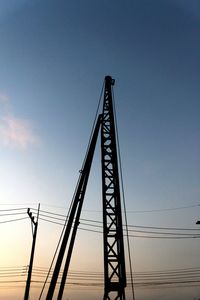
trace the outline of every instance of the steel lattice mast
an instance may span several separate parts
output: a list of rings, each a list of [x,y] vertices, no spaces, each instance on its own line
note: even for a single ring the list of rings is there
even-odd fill
[[[64,258],[65,251],[68,245],[68,250],[64,264],[64,268],[59,290],[57,296],[57,300],[62,300],[75,239],[78,227],[89,175],[98,135],[99,130],[101,126],[102,173],[102,187],[103,209],[104,265],[104,296],[103,300],[125,300],[126,276],[123,237],[122,219],[120,197],[120,190],[116,141],[115,124],[112,99],[112,87],[115,81],[109,76],[105,76],[105,84],[103,108],[103,114],[99,115],[92,135],[77,185],[72,203],[71,210],[65,228],[57,259],[52,276],[46,298],[46,300],[52,300],[53,298],[59,275]]]
[[[104,300],[125,300],[126,275],[125,266],[124,249],[123,236],[122,219],[120,197],[120,190],[117,153],[116,141],[115,124],[113,108],[112,93],[112,87],[114,84],[114,80],[109,76],[105,76],[105,83],[104,98],[102,119],[101,136],[102,166],[102,185],[103,207],[104,246],[104,278],[105,282],[104,293]]]

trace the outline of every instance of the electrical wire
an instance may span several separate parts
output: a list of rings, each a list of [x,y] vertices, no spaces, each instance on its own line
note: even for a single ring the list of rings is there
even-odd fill
[[[154,238],[166,238],[168,235],[167,239],[173,236],[177,237],[190,238],[199,238],[200,233],[199,229],[184,228],[166,227],[144,226],[132,225],[128,225],[128,230],[129,232],[140,233],[144,234],[143,236],[139,235],[130,235],[130,237]],[[52,213],[51,212],[43,211],[42,218],[40,215],[40,220],[55,224],[62,226],[64,225],[64,221],[63,217],[65,217],[64,215]],[[80,219],[82,225],[88,227],[102,228],[102,223],[101,221],[86,219],[82,218],[84,219]],[[29,218],[27,217],[23,217],[25,218],[12,219],[8,220],[0,221],[0,224],[18,221],[23,220]],[[99,233],[103,233],[101,231],[97,230],[90,230],[87,228],[81,228],[82,230],[86,230]],[[182,231],[182,233],[165,232],[164,230],[177,231]],[[17,214],[15,213],[11,214],[8,214],[8,216],[14,216]],[[154,234],[157,236],[146,236],[150,234]],[[61,218],[57,217],[54,217],[54,215],[59,216],[61,216]],[[155,231],[150,231],[147,229],[152,229]],[[138,230],[137,228],[142,229],[146,229],[144,230]],[[187,231],[191,232],[190,234],[186,233]],[[33,209],[35,214],[36,209]],[[101,224],[99,225],[93,225],[95,224]],[[51,219],[55,220],[57,221],[51,221],[53,220]],[[137,229],[132,229],[132,228],[136,228]],[[59,221],[61,222],[56,222]]]
[[[160,227],[150,226],[134,225],[129,225],[129,227],[144,228],[152,229],[163,230],[171,230],[182,231],[180,230],[185,231],[200,231],[200,229],[192,228],[194,229],[189,228],[185,228],[169,227]]]
[[[8,216],[15,215],[21,215],[26,213],[24,212],[21,212],[17,213],[10,213],[4,214],[0,214],[0,217]]]
[[[200,204],[196,204],[194,205],[182,206],[178,207],[168,208],[159,209],[145,210],[131,210],[127,212],[129,213],[144,213],[159,212],[170,211],[179,210],[191,208],[198,207],[200,206]]]
[[[197,207],[200,207],[200,204],[193,204],[195,205],[181,206],[177,207],[163,208],[159,209],[143,210],[127,210],[126,212],[127,214],[132,213],[130,214],[135,213],[151,213],[171,211],[186,209]],[[102,212],[100,210],[96,210],[84,209],[84,211],[93,213],[94,212],[98,213]]]
[[[18,208],[10,209],[6,209],[0,210],[0,214],[2,212],[10,211],[14,211],[18,210],[16,211],[23,210],[27,210],[26,206],[25,208]]]
[[[8,223],[13,222],[24,220],[29,218],[28,217],[24,217],[24,218],[13,219],[11,220],[0,221],[0,224]]]
[[[196,231],[200,232],[200,229],[194,228],[185,228],[169,227],[164,227],[152,226],[136,225],[132,225],[128,224],[128,227],[136,228],[153,229],[160,230],[164,230],[181,231]],[[101,221],[89,219],[81,218],[81,221],[86,221],[94,223],[103,224],[103,222]],[[66,216],[62,214],[58,214],[46,211],[41,211],[48,214],[50,214],[58,216],[64,217]],[[36,211],[36,209],[31,209],[34,210]],[[62,218],[59,219],[62,220]],[[131,229],[128,230],[131,231]]]
[[[124,210],[125,224],[127,240],[128,253],[129,261],[129,265],[131,277],[131,281],[132,295],[133,300],[135,300],[135,295],[133,279],[133,272],[132,265],[131,254],[129,238],[128,224],[126,211],[125,194],[123,180],[122,168],[121,159],[121,155],[119,141],[118,129],[116,113],[115,104],[114,94],[114,90],[112,89],[113,102],[114,114],[115,122],[115,126],[117,142],[119,166],[120,177],[121,183],[122,192],[123,206]]]
[[[150,229],[165,230],[169,230],[186,231],[196,231],[200,232],[200,229],[194,228],[186,228],[168,227],[151,226],[137,225],[132,225],[128,224],[128,227],[137,228],[145,228]],[[81,220],[95,223],[102,224],[104,223],[101,221],[90,219],[81,218]],[[47,211],[41,210],[41,212],[45,212],[44,213],[58,216],[62,217],[66,217],[65,215],[61,214],[59,214]],[[37,211],[36,209],[32,208],[30,210]],[[59,219],[62,220],[62,218]],[[131,231],[131,229],[128,230]]]
[[[200,267],[193,267],[189,268],[179,268],[173,269],[153,270],[139,271],[135,272],[135,276],[138,277],[142,277],[146,276],[150,277],[167,276],[167,277],[170,275],[175,276],[179,275],[180,276],[184,276],[187,274],[195,274],[200,275]],[[69,273],[71,275],[77,275],[85,277],[103,276],[104,272],[102,271],[98,271],[78,270],[70,270]],[[28,271],[28,266],[23,265],[21,266],[16,266],[10,267],[12,266],[6,267],[0,267],[0,273],[9,272],[16,272],[16,270],[18,270],[20,275],[20,272],[24,272],[27,273]],[[44,273],[48,273],[46,272],[50,269],[48,267],[34,266],[33,268],[33,272]],[[131,274],[127,272],[127,273],[128,278]],[[62,271],[61,269],[61,273],[62,275]]]
[[[164,208],[157,209],[143,210],[127,210],[126,212],[127,214],[132,213],[144,213],[159,212],[172,211],[186,209],[197,207],[200,207],[200,204],[194,204],[192,205],[180,206],[176,207]],[[30,206],[35,205],[35,203],[27,203],[15,204],[17,203],[10,204],[4,203],[6,204],[0,204],[0,206],[25,206],[23,205]],[[63,209],[65,209],[67,208],[63,206],[51,205],[46,203],[42,203],[43,206],[48,207]],[[95,210],[87,209],[83,209],[83,211],[88,212],[94,213],[93,212],[101,213],[101,210]],[[4,211],[2,210],[0,210],[0,211]]]
[[[144,272],[144,276],[138,276],[139,272],[135,274],[135,284],[137,287],[148,286],[161,286],[165,285],[184,284],[191,284],[196,283],[200,281],[200,273],[195,273],[195,271],[190,275],[180,273],[183,271],[178,271],[175,277],[173,273],[170,275],[166,274],[165,276],[153,276],[154,272]],[[95,272],[95,277],[93,272],[81,271],[77,271],[75,272],[69,272],[69,280],[68,284],[71,284],[83,286],[96,286],[100,284],[103,285],[103,272]],[[45,272],[37,272],[33,268],[33,282],[41,283],[43,282],[36,279],[44,277]],[[5,283],[20,282],[24,282],[24,280],[18,280],[13,279],[9,280],[0,280],[0,284]],[[130,278],[130,273],[128,276],[128,287],[132,286],[131,285]],[[96,283],[92,283],[93,279]],[[58,277],[61,278],[62,274]],[[149,277],[145,278],[145,275]],[[47,273],[48,268],[46,268]],[[10,276],[11,278],[15,276]],[[161,274],[164,272],[160,272]]]
[[[188,287],[190,288],[199,284],[200,280],[200,268],[182,268],[180,269],[172,269],[155,271],[155,270],[139,272],[134,272],[135,279],[134,284],[137,289],[143,288],[148,289],[157,288],[155,289],[172,288],[176,287],[179,288]],[[71,290],[73,286],[78,286],[84,288],[103,288],[103,272],[98,271],[94,272],[84,271],[85,270],[80,271],[70,271],[68,280],[67,285]],[[25,266],[19,266],[15,267],[6,267],[0,268],[0,289],[9,289],[13,283],[17,284],[15,288],[24,287],[25,286],[18,285],[22,283],[25,284],[26,280],[20,279],[19,278],[20,275],[22,279],[27,273],[27,267],[25,270]],[[45,267],[37,267],[39,266],[33,268],[33,274],[32,287],[40,288],[39,285],[44,283],[39,279],[45,277],[47,272],[48,272],[49,268]],[[127,289],[131,289],[131,280],[130,273],[127,273]],[[8,274],[1,273],[5,270],[15,271],[15,273]],[[62,275],[62,270],[59,275],[58,284]],[[16,270],[17,269],[20,271],[16,272]],[[26,271],[23,274],[22,271]]]
[[[102,100],[102,98],[105,82],[104,84],[104,80],[103,82],[99,98],[96,111],[94,119],[92,126],[91,132],[90,134],[88,143],[86,153],[83,161],[82,168],[82,170],[85,163],[89,149],[90,145],[93,135],[96,124],[98,117],[99,110],[100,104]]]
[[[170,236],[156,236],[138,235],[130,235],[129,233],[129,237],[136,238],[143,238],[160,239],[189,239],[200,238],[200,233],[199,235],[195,234],[186,235]],[[87,228],[79,227],[78,230],[81,230],[91,232],[98,233],[102,234],[103,232],[104,231],[92,230]],[[58,222],[57,222],[42,218],[39,219],[50,223],[57,224],[62,226],[64,225]],[[93,226],[95,227],[94,224]],[[90,226],[92,226],[91,224]],[[162,234],[161,232],[160,234]],[[126,237],[126,234],[125,235]]]

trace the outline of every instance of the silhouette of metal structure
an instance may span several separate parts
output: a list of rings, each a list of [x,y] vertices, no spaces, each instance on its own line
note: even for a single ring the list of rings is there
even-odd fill
[[[69,213],[60,248],[47,294],[46,300],[52,300],[66,249],[67,244],[69,244],[64,264],[64,269],[57,297],[57,300],[61,300],[63,295],[66,280],[67,276],[74,243],[78,227],[85,193],[89,176],[94,153],[99,131],[101,126],[101,146],[102,168],[102,188],[103,210],[103,229],[104,251],[104,295],[103,300],[125,300],[126,275],[123,236],[122,219],[120,197],[120,190],[118,166],[115,123],[113,105],[112,88],[114,84],[114,80],[109,76],[105,76],[103,111],[98,117],[86,155],[72,202],[71,208]]]
[[[33,264],[34,256],[36,241],[37,232],[38,224],[39,213],[40,207],[40,203],[38,206],[38,210],[36,222],[35,220],[31,212],[30,213],[30,208],[27,209],[27,213],[29,216],[31,220],[31,222],[33,237],[32,246],[30,260],[28,268],[28,274],[26,284],[25,292],[24,296],[24,300],[28,300],[29,298],[29,294],[31,281],[32,273]],[[33,228],[34,226],[34,230]]]

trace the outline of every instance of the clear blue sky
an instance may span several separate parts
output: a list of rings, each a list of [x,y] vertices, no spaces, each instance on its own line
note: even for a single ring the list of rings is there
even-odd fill
[[[69,205],[85,153],[104,77],[107,73],[117,80],[114,88],[119,132],[127,210],[129,224],[138,225],[195,228],[195,222],[200,216],[200,155],[200,123],[199,119],[200,107],[199,95],[200,63],[200,2],[196,0],[164,0],[96,1],[14,0],[6,1],[0,0],[0,180],[1,184],[0,201],[2,209],[32,206],[36,208],[40,201],[42,208],[64,214]],[[153,240],[137,238],[131,241],[133,266],[135,271],[162,270],[177,268],[192,268],[200,266],[199,240]],[[0,250],[1,255],[0,266],[17,265],[21,252],[20,265],[28,264],[31,240],[29,224],[26,219],[23,224],[16,223],[15,243],[19,244],[19,253],[18,260],[8,241],[13,237],[13,225],[0,224],[0,232],[4,232],[4,245]],[[84,205],[83,217],[101,220],[100,154],[98,149]],[[96,248],[102,249],[102,239],[93,235],[80,232],[78,244],[84,258],[76,251],[74,262],[74,269],[101,270],[102,265],[89,255],[95,251],[82,243],[88,237],[88,245],[93,242]],[[193,299],[200,296],[200,288],[154,289],[150,290],[136,289],[137,300],[154,299]],[[47,260],[46,251],[53,252],[60,228],[41,222],[40,229],[41,238],[37,248],[36,264],[48,267],[51,257]],[[194,206],[190,208],[169,211],[134,213],[138,211],[185,207]],[[87,299],[86,291],[80,295],[73,291],[69,299]],[[2,289],[0,295],[6,300],[14,299],[7,290]],[[23,247],[20,243],[25,235],[27,240]],[[19,300],[23,292],[18,288]],[[92,294],[92,299],[103,299]],[[34,295],[39,292],[35,288]]]

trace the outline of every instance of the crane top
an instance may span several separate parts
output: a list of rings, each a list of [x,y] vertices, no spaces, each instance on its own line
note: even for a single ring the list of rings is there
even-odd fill
[[[105,75],[105,81],[108,82],[112,85],[116,84],[115,83],[115,78],[114,80],[111,76],[107,75],[106,77]]]

